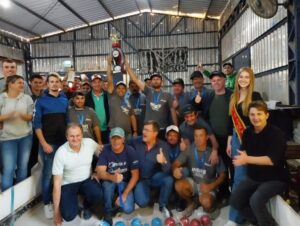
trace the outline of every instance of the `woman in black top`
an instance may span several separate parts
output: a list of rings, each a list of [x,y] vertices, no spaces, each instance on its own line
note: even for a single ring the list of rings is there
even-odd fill
[[[263,100],[262,99],[259,93],[254,91],[255,77],[252,69],[245,67],[239,70],[236,80],[235,84],[235,88],[230,100],[229,109],[230,120],[229,121],[229,131],[230,133],[228,137],[227,148],[227,153],[229,157],[233,158],[239,153],[236,151],[240,148],[242,136],[244,131],[250,124],[248,113],[248,107],[252,100],[258,100]],[[246,173],[246,166],[235,166],[234,169],[233,179],[233,184],[232,189],[233,193],[239,183],[245,179]],[[230,208],[229,215],[229,220],[225,226],[235,226],[239,224],[243,223],[244,219],[234,208]]]
[[[240,184],[232,195],[230,203],[235,209],[239,210],[242,215],[252,223],[258,224],[260,226],[271,226],[275,225],[275,221],[273,220],[266,207],[266,203],[275,195],[283,193],[287,189],[288,173],[285,164],[285,158],[286,142],[283,133],[276,127],[267,123],[267,119],[269,115],[266,104],[261,101],[254,101],[249,106],[249,116],[252,126],[246,129],[243,136],[241,149],[233,161],[234,166],[247,165],[247,177]]]

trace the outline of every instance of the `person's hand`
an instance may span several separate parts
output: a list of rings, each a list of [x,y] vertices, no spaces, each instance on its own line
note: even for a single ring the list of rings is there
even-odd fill
[[[210,185],[212,184],[202,183],[198,186],[200,186],[200,192],[203,193],[208,193],[213,190],[212,186]]]
[[[95,180],[99,183],[100,182],[99,178],[98,178],[96,173],[92,173],[91,178],[91,180]]]
[[[187,150],[187,146],[188,146],[182,137],[181,140],[179,147],[181,152],[182,151],[186,151]]]
[[[226,152],[229,157],[231,158],[232,153],[232,149],[231,144],[227,144]]]
[[[123,193],[122,196],[122,203],[125,203],[127,198],[128,194]],[[118,196],[115,202],[115,205],[120,206],[120,197]]]
[[[217,165],[219,161],[218,151],[213,149],[211,153],[209,159],[209,163],[210,161],[211,165]]]
[[[156,155],[156,159],[158,163],[162,164],[166,164],[167,162],[167,161],[162,150],[162,148],[160,148],[159,152],[160,153]]]
[[[238,151],[238,155],[235,156],[233,160],[233,162],[234,166],[238,166],[245,165],[247,164],[247,160],[248,156],[246,152],[245,151],[237,150]]]
[[[135,139],[138,135],[136,131],[134,133],[133,131],[133,136]]]
[[[119,183],[123,181],[123,175],[121,173],[117,172],[115,172],[114,175],[114,179],[112,180],[116,183]]]
[[[180,168],[175,168],[173,171],[173,176],[177,179],[181,179],[183,175],[182,174],[182,167],[178,167]]]
[[[51,145],[47,143],[43,144],[42,145],[43,151],[48,154],[52,153],[53,151],[53,149]]]
[[[199,104],[201,102],[202,98],[200,94],[200,92],[199,90],[195,98],[195,103]]]
[[[203,65],[200,63],[199,63],[196,68],[196,70],[197,70],[203,73],[204,69]]]
[[[62,226],[62,217],[60,211],[58,211],[56,212],[55,210],[53,220],[54,226]]]

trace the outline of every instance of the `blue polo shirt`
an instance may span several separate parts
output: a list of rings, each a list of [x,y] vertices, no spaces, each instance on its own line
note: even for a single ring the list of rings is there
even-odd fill
[[[162,172],[169,173],[171,169],[171,165],[168,152],[170,151],[168,146],[164,141],[160,140],[158,140],[156,144],[149,150],[147,148],[146,144],[142,141],[142,137],[132,139],[128,141],[129,146],[130,145],[136,150],[136,154],[138,158],[139,162],[140,176],[141,179],[147,179],[151,178],[154,174],[158,172]],[[161,164],[157,162],[156,157],[159,153],[161,147],[167,162],[166,164]]]

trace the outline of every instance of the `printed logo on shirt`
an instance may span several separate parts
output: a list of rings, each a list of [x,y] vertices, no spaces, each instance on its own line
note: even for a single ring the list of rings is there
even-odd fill
[[[153,111],[159,111],[160,107],[161,109],[161,104],[156,104],[152,102],[150,102],[150,106]]]
[[[134,109],[133,110],[135,115],[141,115],[142,111],[142,109],[138,108]]]
[[[130,109],[125,106],[121,106],[121,108],[122,112],[126,114],[127,116],[129,114],[130,110]]]

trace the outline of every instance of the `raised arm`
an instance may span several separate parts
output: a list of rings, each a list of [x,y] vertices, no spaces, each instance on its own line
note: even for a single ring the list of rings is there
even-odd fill
[[[107,73],[108,89],[108,93],[111,93],[109,94],[113,93],[114,88],[112,72],[112,57],[110,56],[108,56],[107,61],[107,68],[106,73]]]
[[[145,83],[139,79],[138,79],[136,74],[135,74],[131,68],[129,62],[128,64],[127,56],[125,59],[125,66],[126,70],[130,77],[130,79],[134,81],[142,91],[144,91],[145,85]]]

